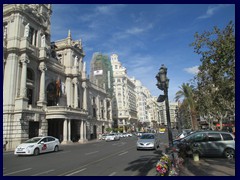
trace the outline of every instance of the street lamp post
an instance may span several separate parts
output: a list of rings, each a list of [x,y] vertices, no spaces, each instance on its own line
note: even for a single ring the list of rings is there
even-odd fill
[[[169,83],[169,79],[167,77],[167,69],[163,64],[159,70],[158,75],[157,73],[156,78],[158,82],[157,84],[156,84],[158,88],[164,92],[164,95],[161,95],[159,96],[157,101],[160,102],[161,102],[165,101],[166,111],[167,122],[168,132],[169,147],[172,147],[173,145],[173,139],[171,127],[170,115],[169,108],[168,91]]]

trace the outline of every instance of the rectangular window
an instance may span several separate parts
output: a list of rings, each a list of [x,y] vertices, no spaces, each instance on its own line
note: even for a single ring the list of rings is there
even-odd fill
[[[208,141],[221,141],[221,138],[220,133],[209,133],[208,136]]]
[[[231,140],[233,140],[233,137],[229,134],[222,133],[221,135],[222,135],[224,141]]]
[[[35,32],[33,28],[31,27],[30,27],[28,39],[30,44],[34,45],[33,44],[34,36],[34,32]]]

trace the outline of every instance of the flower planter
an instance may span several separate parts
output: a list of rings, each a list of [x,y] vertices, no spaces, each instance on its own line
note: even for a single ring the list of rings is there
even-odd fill
[[[193,160],[195,161],[199,161],[199,153],[193,153]]]

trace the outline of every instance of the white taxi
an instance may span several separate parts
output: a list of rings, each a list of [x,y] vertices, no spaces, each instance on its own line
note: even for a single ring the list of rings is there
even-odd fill
[[[36,137],[32,138],[17,146],[14,152],[14,155],[37,155],[41,153],[44,153],[53,151],[57,152],[59,149],[60,142],[59,141],[57,138],[50,136],[45,136],[41,137]]]

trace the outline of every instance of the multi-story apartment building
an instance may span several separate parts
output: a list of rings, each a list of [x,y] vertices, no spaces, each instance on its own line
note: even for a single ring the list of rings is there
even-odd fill
[[[171,128],[176,128],[177,125],[176,118],[177,120],[176,115],[176,109],[178,105],[178,102],[169,102],[169,108],[170,116]],[[157,103],[159,104],[159,112],[160,120],[160,124],[163,125],[167,126],[166,108],[165,103],[166,102]]]
[[[119,62],[117,54],[113,54],[112,56],[111,54],[111,62],[113,70],[114,84],[113,82],[114,95],[115,95],[113,99],[113,113],[114,127],[122,128],[123,132],[130,131],[135,129],[137,125],[137,117],[136,100],[135,85],[133,81],[127,76],[127,73],[126,68],[122,67],[122,66],[121,62]]]
[[[137,101],[137,107],[139,128],[140,127],[144,126],[146,128],[150,126],[149,111],[150,107],[147,102],[148,102],[148,92],[146,87],[142,86],[142,84],[139,80],[135,80],[136,91]],[[139,131],[144,129],[142,128],[143,129],[139,129]]]
[[[3,26],[4,30],[3,47],[4,52],[3,77],[3,140],[7,142],[6,149],[13,149],[20,143],[29,138],[40,135],[52,135],[60,139],[61,143],[67,143],[75,141],[83,142],[91,138],[95,138],[98,132],[102,132],[105,128],[112,124],[111,113],[111,101],[109,100],[107,91],[92,83],[86,78],[86,65],[83,59],[85,55],[80,41],[76,41],[72,40],[70,30],[66,39],[50,43],[51,36],[50,27],[51,5],[47,4],[7,4],[3,6]]]
[[[99,89],[103,89],[107,93],[107,97],[105,100],[95,93],[94,93],[89,97],[92,97],[92,102],[96,101],[98,104],[97,108],[96,106],[89,107],[95,116],[94,118],[100,119],[98,121],[98,122],[103,121],[103,124],[108,124],[107,127],[112,127],[113,124],[112,119],[112,106],[113,86],[113,72],[110,60],[108,56],[100,53],[94,53],[92,57],[91,64],[90,80],[91,84],[96,84],[96,87],[99,87]],[[104,127],[106,126],[103,126],[101,131],[98,130],[98,133],[104,133]],[[107,122],[104,122],[106,120],[107,118]],[[97,93],[98,95],[98,90]]]
[[[160,124],[160,117],[158,111],[159,113],[159,103],[157,101],[157,97],[151,97],[150,100],[150,108],[151,106],[150,111],[151,123],[150,127],[155,130],[158,130],[158,128]]]

